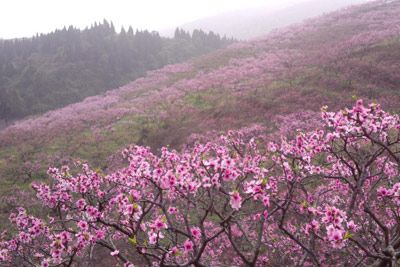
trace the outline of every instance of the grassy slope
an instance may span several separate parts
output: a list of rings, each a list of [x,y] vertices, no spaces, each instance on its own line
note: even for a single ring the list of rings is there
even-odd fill
[[[147,77],[110,92],[41,116],[22,121],[0,132],[0,196],[7,196],[16,190],[28,188],[31,181],[45,178],[45,168],[50,164],[68,163],[70,158],[80,158],[88,161],[96,167],[105,170],[119,165],[119,157],[108,157],[131,143],[150,145],[155,149],[165,145],[180,147],[192,133],[204,133],[210,130],[218,131],[241,127],[255,123],[271,126],[276,115],[284,115],[306,110],[318,111],[321,106],[327,104],[333,110],[352,103],[355,96],[381,102],[385,107],[395,111],[399,109],[400,89],[400,32],[396,25],[400,25],[400,3],[395,1],[391,3],[378,2],[342,11],[273,33],[255,42],[237,44],[227,49],[221,50],[180,65],[168,66],[163,69],[149,73]],[[11,207],[3,200],[0,209],[4,214]]]

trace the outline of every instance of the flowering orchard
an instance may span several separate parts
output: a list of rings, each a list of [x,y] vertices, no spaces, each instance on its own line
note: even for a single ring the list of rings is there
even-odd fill
[[[23,207],[9,216],[18,231],[14,235],[3,233],[0,245],[0,264],[6,266],[13,265],[70,266],[82,260],[91,258],[94,248],[101,247],[108,249],[107,256],[126,266],[341,266],[345,263],[352,265],[398,266],[400,255],[400,185],[399,175],[400,147],[400,117],[384,112],[377,104],[365,105],[359,100],[354,107],[335,113],[322,110],[325,127],[308,133],[299,132],[293,140],[283,140],[279,143],[264,143],[261,138],[251,138],[239,132],[232,132],[213,143],[197,144],[190,150],[180,153],[163,148],[159,156],[152,154],[147,147],[133,146],[123,152],[129,161],[129,167],[105,176],[92,170],[84,163],[80,174],[72,175],[68,167],[48,169],[53,180],[52,184],[33,184],[36,194],[50,214],[46,219],[32,217]]]
[[[171,104],[175,106],[185,95],[215,89],[241,99],[246,96],[255,94],[255,89],[261,92],[254,101],[270,91],[262,89],[273,88],[278,82],[288,82],[282,89],[292,89],[284,94],[279,90],[273,95],[268,95],[269,99],[273,98],[280,103],[285,103],[289,100],[297,105],[282,105],[287,109],[285,113],[278,109],[281,105],[272,106],[270,111],[257,109],[252,101],[251,108],[255,114],[263,112],[269,115],[292,113],[306,109],[314,110],[319,108],[318,101],[311,101],[317,96],[314,91],[311,99],[304,95],[300,97],[295,94],[310,88],[324,88],[331,93],[343,87],[344,80],[352,84],[333,96],[324,98],[324,103],[328,101],[333,105],[346,101],[349,96],[346,91],[354,90],[354,94],[381,100],[395,106],[398,102],[397,88],[400,77],[398,69],[399,50],[398,41],[400,34],[400,5],[398,1],[390,1],[380,0],[360,6],[355,6],[297,24],[277,30],[260,39],[249,42],[234,43],[229,47],[184,63],[168,65],[160,69],[148,72],[146,76],[114,90],[110,90],[102,95],[92,96],[79,103],[69,105],[61,109],[50,111],[41,116],[18,121],[0,133],[0,145],[16,144],[34,139],[46,140],[64,134],[67,129],[73,133],[84,130],[90,125],[111,125],[127,114],[159,114],[163,111],[160,107]],[[371,88],[378,92],[388,88],[385,97],[367,92],[366,88]],[[179,107],[179,111],[188,104],[182,103],[183,107]]]

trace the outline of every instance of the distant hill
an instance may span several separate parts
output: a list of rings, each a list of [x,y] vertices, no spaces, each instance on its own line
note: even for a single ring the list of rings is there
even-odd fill
[[[80,101],[86,97],[99,94],[109,89],[117,87],[144,75],[147,71],[157,69],[167,64],[175,63],[224,47],[232,42],[215,34],[196,30],[192,34],[178,29],[172,38],[161,37],[157,32],[141,31],[135,31],[131,28],[116,32],[112,23],[105,21],[85,30],[81,30],[70,27],[47,34],[38,35],[32,38],[28,38],[9,40],[0,40],[0,130],[4,121],[14,120],[26,116],[40,113]]]
[[[5,198],[0,203],[0,213],[6,214],[13,205],[8,202],[7,197],[22,188],[27,188],[33,180],[47,179],[46,170],[49,165],[61,165],[71,163],[71,159],[83,159],[100,171],[107,172],[120,165],[120,151],[129,144],[149,145],[156,152],[162,145],[178,149],[191,141],[193,137],[212,131],[217,135],[222,131],[250,126],[256,124],[263,126],[272,134],[282,126],[288,129],[297,129],[309,118],[313,118],[323,105],[328,105],[331,111],[354,104],[354,98],[362,98],[367,102],[380,102],[386,110],[400,111],[400,1],[387,1],[381,0],[339,11],[270,33],[262,38],[249,42],[241,42],[179,64],[171,65],[149,72],[145,76],[123,86],[45,114],[16,122],[0,132],[0,194]],[[283,121],[289,123],[279,124],[283,117]]]
[[[179,26],[185,30],[201,29],[207,31],[212,31],[221,35],[243,40],[250,39],[263,36],[274,29],[290,25],[291,24],[300,22],[306,19],[324,14],[351,5],[367,2],[367,0],[313,0],[302,3],[289,7],[281,9],[257,8],[227,13],[211,17],[201,19]],[[168,35],[172,36],[173,30],[164,32]]]

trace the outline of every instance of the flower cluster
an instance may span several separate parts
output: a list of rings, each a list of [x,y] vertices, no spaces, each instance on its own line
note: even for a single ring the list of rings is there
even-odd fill
[[[128,162],[127,167],[106,175],[94,171],[86,164],[81,164],[81,170],[77,174],[65,167],[49,169],[53,184],[32,184],[37,196],[53,217],[39,218],[30,215],[21,207],[9,217],[15,227],[16,235],[2,234],[0,244],[0,264],[5,265],[17,265],[22,261],[44,266],[60,265],[91,257],[91,253],[99,247],[108,250],[107,256],[128,266],[138,265],[173,266],[219,266],[223,263],[233,266],[297,265],[312,266],[340,266],[344,262],[369,265],[377,261],[384,267],[400,256],[398,239],[400,194],[400,183],[398,179],[400,132],[400,120],[398,116],[386,113],[376,104],[365,105],[359,100],[353,108],[334,113],[324,109],[322,115],[327,127],[305,133],[300,132],[292,139],[283,138],[279,143],[265,141],[257,136],[249,137],[243,132],[230,132],[214,142],[199,143],[181,152],[164,148],[156,155],[148,147],[132,146],[122,152]]]

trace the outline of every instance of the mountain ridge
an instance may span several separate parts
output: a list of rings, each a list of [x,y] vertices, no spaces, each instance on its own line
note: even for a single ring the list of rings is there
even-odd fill
[[[232,37],[239,40],[247,40],[261,37],[272,30],[290,25],[295,23],[299,23],[304,20],[319,16],[324,14],[330,12],[353,5],[361,4],[367,2],[367,0],[338,0],[330,1],[310,0],[305,2],[296,4],[282,8],[276,8],[260,7],[239,11],[229,12],[197,20],[183,24],[179,27],[185,30],[201,29],[214,32],[223,36]],[[173,32],[172,30],[160,31],[164,36],[171,36]]]

